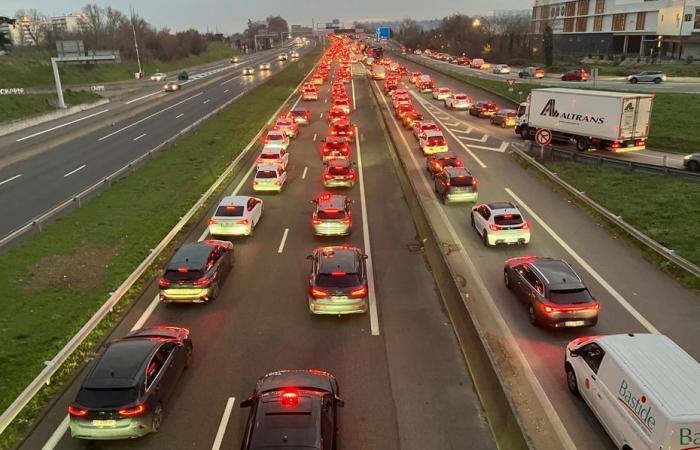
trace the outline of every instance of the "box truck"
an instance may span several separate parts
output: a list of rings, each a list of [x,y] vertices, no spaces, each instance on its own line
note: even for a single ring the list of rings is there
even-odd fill
[[[528,97],[528,101],[520,105],[518,111],[519,120],[515,132],[525,139],[532,139],[539,129],[551,129],[554,140],[574,143],[578,151],[587,151],[590,147],[618,152],[641,150],[645,148],[648,136],[654,94],[625,93],[577,89],[555,88],[533,90]]]
[[[688,450],[700,448],[700,364],[691,356],[666,336],[655,334],[622,334],[618,335],[583,337],[575,339],[567,345],[565,360],[566,381],[570,391],[583,398],[605,429],[617,448],[625,450]]]

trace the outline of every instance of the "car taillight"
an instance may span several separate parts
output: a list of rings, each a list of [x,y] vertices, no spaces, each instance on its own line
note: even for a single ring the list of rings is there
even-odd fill
[[[253,183],[254,186],[260,185],[259,184],[258,180],[254,180]]]
[[[240,225],[248,225],[249,223],[250,222],[246,219],[241,219],[243,220],[238,220],[236,223]]]
[[[312,219],[312,224],[315,225],[319,225],[323,223],[322,220],[318,219]]]
[[[476,187],[478,183],[478,181],[476,177],[473,177],[472,180],[472,186]]]
[[[530,224],[526,221],[524,221],[520,229],[527,230],[531,228]]]
[[[612,143],[611,147],[617,149],[615,148],[619,148],[621,147],[621,143],[618,141],[616,141]]]
[[[142,403],[130,408],[125,408],[121,409],[118,411],[120,415],[126,417],[137,416],[142,414],[146,412],[146,405],[143,403]]]
[[[342,224],[351,224],[352,222],[351,218],[346,217],[346,218],[341,219],[340,222]]]
[[[359,298],[363,297],[367,295],[367,290],[365,286],[362,286],[361,288],[351,291],[350,296],[354,298]]]
[[[213,277],[211,278],[204,277],[193,281],[192,283],[194,286],[198,286],[201,287],[209,285],[211,282]]]
[[[329,292],[323,289],[316,288],[312,288],[311,291],[311,296],[316,299],[323,298],[325,298],[329,296]]]
[[[264,138],[264,142],[265,144],[269,143],[270,139],[267,137]]]
[[[462,163],[461,160],[457,160],[455,163],[455,167],[462,167]]]
[[[346,156],[348,155],[349,149],[345,148],[343,148],[342,150],[341,148],[341,153]]]
[[[219,223],[218,221],[214,219],[210,219],[208,222],[209,225],[214,225]]]
[[[350,173],[347,175],[347,179],[353,180],[355,178],[355,174],[354,173]]]
[[[159,281],[159,287],[164,288],[162,287],[167,287],[171,286],[172,283],[169,281],[163,278],[162,277]]]
[[[274,183],[274,184],[279,186],[280,185],[282,184],[282,180],[278,179],[276,179]]]
[[[493,231],[499,231],[501,229],[499,225],[494,224],[490,224],[489,227],[490,230]]]
[[[330,180],[334,177],[330,174],[324,174],[324,179],[326,180]]]
[[[68,414],[74,417],[83,417],[87,415],[89,411],[88,410],[88,409],[78,407],[70,405],[69,407],[68,405]]]

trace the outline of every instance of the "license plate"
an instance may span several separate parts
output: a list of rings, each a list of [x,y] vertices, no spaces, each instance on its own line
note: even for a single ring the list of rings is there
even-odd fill
[[[345,297],[339,296],[332,296],[331,299],[332,301],[337,302],[344,301],[345,299]]]
[[[234,226],[234,223],[228,222],[223,222],[220,224],[224,227],[230,227]]]
[[[116,420],[92,420],[92,425],[98,427],[115,427],[116,425]]]
[[[566,321],[563,323],[567,326],[575,327],[576,326],[582,326],[584,325],[584,321]]]

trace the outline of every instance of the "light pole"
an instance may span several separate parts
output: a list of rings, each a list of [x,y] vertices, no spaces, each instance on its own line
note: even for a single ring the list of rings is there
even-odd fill
[[[131,16],[131,24],[136,54],[139,73],[139,78],[141,78],[143,74],[142,67],[141,65],[139,52],[134,23],[134,18],[133,9],[130,8]]]
[[[682,34],[685,16],[686,2],[688,0],[683,0],[683,4],[682,11],[680,17],[679,38],[679,60],[682,59],[682,47],[683,39]]]

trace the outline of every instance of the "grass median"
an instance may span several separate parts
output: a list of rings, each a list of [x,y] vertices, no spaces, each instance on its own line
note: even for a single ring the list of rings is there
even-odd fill
[[[0,255],[0,292],[4,293],[0,307],[0,339],[5,343],[0,350],[0,410],[4,410],[42,369],[44,361],[50,360],[99,308],[114,289],[128,276],[207,189],[247,144],[304,77],[320,55],[322,49],[318,47],[309,54],[245,95],[222,112],[157,156],[130,176],[116,183],[112,188],[6,253]],[[88,359],[106,330],[118,320],[119,314],[151,280],[158,268],[152,268],[131,290],[115,310],[38,396],[30,404],[16,421],[0,436],[0,449],[10,448],[23,433],[77,365]]]
[[[0,96],[0,110],[3,114],[0,118],[0,124],[11,121],[30,117],[51,112],[56,111],[57,94],[31,94],[27,95],[16,95]],[[98,95],[91,92],[66,90],[64,93],[64,101],[68,107],[86,103],[94,102],[102,98]]]

